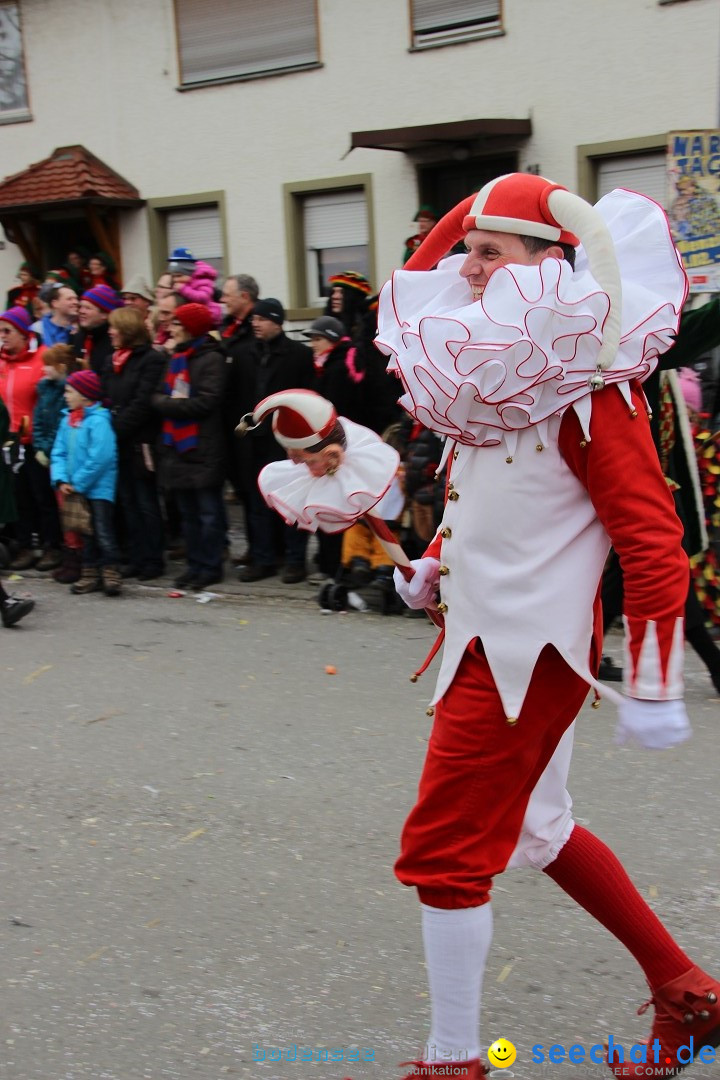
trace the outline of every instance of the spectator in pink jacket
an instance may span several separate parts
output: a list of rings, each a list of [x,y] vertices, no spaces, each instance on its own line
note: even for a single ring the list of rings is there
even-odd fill
[[[176,248],[171,252],[168,262],[168,271],[173,277],[173,289],[189,303],[198,303],[208,307],[216,327],[220,326],[223,317],[222,306],[215,300],[216,288],[217,270],[206,262],[197,260],[187,248]]]

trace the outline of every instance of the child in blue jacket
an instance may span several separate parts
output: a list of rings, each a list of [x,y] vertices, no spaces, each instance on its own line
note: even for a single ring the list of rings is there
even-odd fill
[[[92,517],[92,532],[85,535],[81,576],[70,588],[73,593],[83,595],[103,588],[106,596],[117,596],[121,590],[120,558],[115,531],[114,508],[117,478],[117,444],[109,412],[100,404],[102,393],[99,377],[90,370],[81,370],[67,377],[64,394],[67,406],[51,451],[51,481],[64,498],[77,492],[88,500]]]

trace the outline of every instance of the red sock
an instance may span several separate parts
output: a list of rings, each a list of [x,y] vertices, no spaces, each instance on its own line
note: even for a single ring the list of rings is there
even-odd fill
[[[579,825],[575,825],[569,839],[554,862],[544,872],[623,944],[640,964],[653,991],[688,971],[693,965],[640,895],[616,856],[601,840]]]

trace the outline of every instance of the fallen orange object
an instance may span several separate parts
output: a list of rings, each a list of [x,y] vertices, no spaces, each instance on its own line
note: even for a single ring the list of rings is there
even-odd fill
[[[333,675],[337,674],[337,668],[332,665],[326,665],[325,670],[326,674]]]

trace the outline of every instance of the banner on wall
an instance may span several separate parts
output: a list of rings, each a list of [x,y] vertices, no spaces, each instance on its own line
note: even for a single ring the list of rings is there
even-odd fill
[[[682,257],[692,292],[720,292],[720,129],[670,132],[668,136],[667,157],[668,196],[666,205],[674,240]]]

